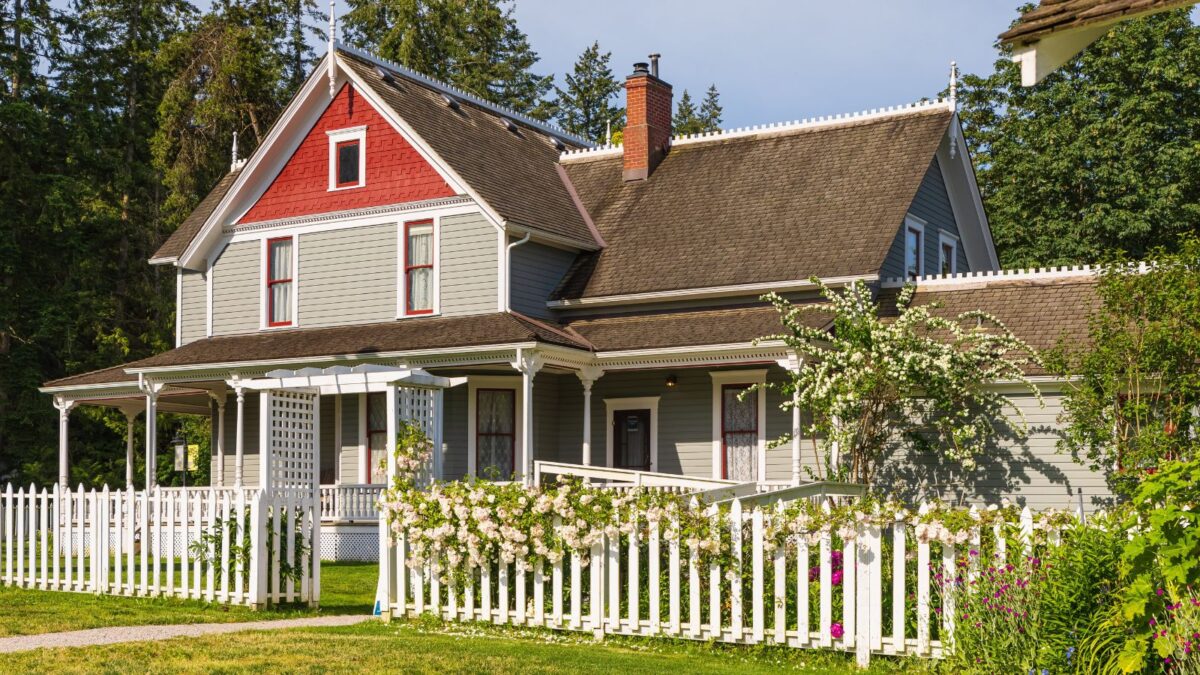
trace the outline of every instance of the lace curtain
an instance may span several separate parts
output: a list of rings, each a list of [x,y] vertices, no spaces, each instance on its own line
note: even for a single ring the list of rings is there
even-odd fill
[[[292,271],[292,241],[287,239],[270,242],[270,280],[291,279]],[[286,323],[291,321],[291,302],[292,281],[270,284],[271,302],[271,310],[270,323]]]
[[[386,483],[386,458],[387,436],[386,393],[370,393],[368,397],[367,411],[369,476],[372,483]]]
[[[728,387],[723,390],[723,423],[726,460],[726,475],[728,479],[745,482],[756,481],[758,477],[758,428],[757,393],[751,393],[739,400],[739,394],[746,389],[739,387]]]
[[[477,475],[488,476],[494,468],[500,480],[507,480],[512,476],[514,469],[515,428],[514,423],[515,392],[511,390],[477,390]]]
[[[433,235],[431,227],[414,227],[409,230],[407,252],[408,282],[408,297],[409,311],[431,310],[433,306]]]

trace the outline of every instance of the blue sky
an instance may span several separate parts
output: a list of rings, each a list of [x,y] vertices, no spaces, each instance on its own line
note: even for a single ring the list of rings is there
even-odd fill
[[[561,75],[570,69],[579,53],[594,40],[611,53],[613,72],[622,78],[631,71],[631,64],[656,51],[662,54],[660,75],[674,86],[676,101],[686,87],[694,97],[713,82],[718,86],[725,112],[723,127],[733,127],[894,105],[934,95],[946,86],[950,60],[958,60],[961,72],[989,72],[996,57],[994,39],[1015,17],[1021,0],[792,0],[743,0],[733,3],[722,0],[606,0],[602,3],[583,0],[516,0],[517,21],[541,57],[540,70]]]

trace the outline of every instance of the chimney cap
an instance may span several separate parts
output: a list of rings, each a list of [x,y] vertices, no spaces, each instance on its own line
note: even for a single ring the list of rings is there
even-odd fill
[[[650,62],[650,74],[655,78],[659,77],[659,59],[661,58],[661,54],[656,52],[648,55]]]
[[[650,74],[649,71],[649,64],[645,62],[635,62],[633,65],[634,70],[633,71],[634,76],[646,75]]]

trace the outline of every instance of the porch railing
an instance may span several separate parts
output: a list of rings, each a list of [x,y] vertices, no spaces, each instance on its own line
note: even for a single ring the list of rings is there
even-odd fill
[[[378,502],[385,488],[384,484],[342,484],[338,485],[321,485],[320,490],[320,512],[322,521],[377,521],[379,516]]]
[[[535,461],[534,474],[534,485],[540,485],[543,475],[569,475],[596,481],[605,481],[608,487],[619,489],[646,488],[672,492],[684,493],[738,485],[737,481],[704,478],[657,472],[642,471],[596,466],[589,466],[557,462]]]

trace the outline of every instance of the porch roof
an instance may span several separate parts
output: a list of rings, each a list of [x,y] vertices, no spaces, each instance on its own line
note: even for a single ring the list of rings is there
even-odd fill
[[[758,305],[688,311],[671,311],[657,313],[580,319],[569,323],[568,327],[586,338],[598,352],[750,343],[755,339],[784,332],[777,310],[773,306]],[[814,328],[823,328],[830,323],[831,317],[823,313],[805,314],[806,323]]]

